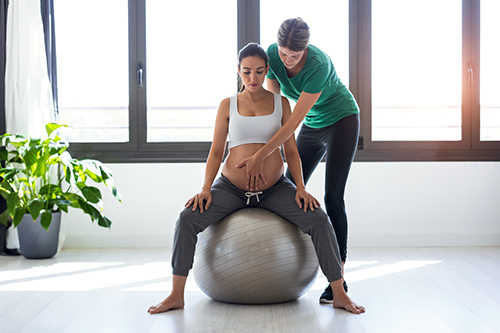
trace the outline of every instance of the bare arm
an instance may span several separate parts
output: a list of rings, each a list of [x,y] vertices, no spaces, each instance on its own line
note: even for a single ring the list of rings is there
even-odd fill
[[[260,149],[253,155],[245,159],[235,166],[239,168],[246,166],[246,176],[247,188],[253,191],[258,189],[259,181],[259,177],[267,185],[263,170],[263,161],[275,150],[279,147],[292,135],[321,95],[321,93],[311,94],[302,92],[290,117],[273,137]]]
[[[283,143],[284,151],[289,170],[291,173],[297,188],[296,198],[297,205],[301,208],[303,207],[306,213],[308,208],[314,211],[314,209],[319,207],[320,203],[317,199],[307,192],[305,186],[303,178],[301,162],[295,139],[295,135],[293,134]],[[283,125],[289,120],[291,112],[289,103],[287,99],[283,97]]]
[[[279,82],[275,79],[272,79],[266,78],[267,88],[270,91],[277,94],[280,94],[281,91]]]
[[[201,192],[189,199],[185,206],[186,207],[193,205],[192,211],[195,211],[198,207],[201,213],[209,207],[211,203],[211,187],[217,175],[223,159],[228,132],[229,112],[229,99],[225,99],[220,104],[217,114],[214,132],[214,136],[209,155],[206,162],[205,175],[203,186]]]

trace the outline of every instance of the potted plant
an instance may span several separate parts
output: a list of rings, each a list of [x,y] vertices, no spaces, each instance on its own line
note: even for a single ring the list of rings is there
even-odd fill
[[[119,194],[114,185],[112,172],[99,161],[90,159],[78,160],[73,158],[67,150],[69,144],[55,133],[57,129],[69,126],[49,123],[46,128],[48,138],[44,139],[32,137],[22,134],[5,134],[0,136],[1,144],[4,148],[0,152],[0,160],[3,166],[0,170],[0,194],[6,199],[7,208],[0,216],[0,223],[7,225],[10,218],[14,228],[18,227],[21,254],[28,258],[47,258],[56,255],[61,211],[67,213],[69,207],[80,209],[101,227],[110,228],[112,222],[102,214],[102,197],[100,189],[86,184],[90,180],[96,183],[102,183],[109,188],[116,199],[121,202]],[[31,227],[37,228],[45,232],[37,230],[27,231],[23,229]],[[29,249],[39,244],[42,249]]]

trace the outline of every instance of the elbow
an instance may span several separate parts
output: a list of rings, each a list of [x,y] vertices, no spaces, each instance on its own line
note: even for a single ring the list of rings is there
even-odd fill
[[[224,158],[224,150],[221,151],[217,150],[211,150],[209,154],[208,159],[212,159],[216,161],[222,162]]]
[[[299,158],[298,150],[296,149],[292,149],[288,148],[288,150],[286,146],[284,148],[284,155],[287,162],[288,163],[293,160]]]

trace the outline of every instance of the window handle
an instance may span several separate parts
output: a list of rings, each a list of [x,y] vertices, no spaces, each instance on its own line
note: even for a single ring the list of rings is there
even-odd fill
[[[141,87],[143,86],[143,69],[141,68],[139,68],[137,72],[137,76],[138,86]]]
[[[469,64],[469,67],[467,69],[467,76],[468,84],[470,87],[473,83],[473,70],[471,64]]]

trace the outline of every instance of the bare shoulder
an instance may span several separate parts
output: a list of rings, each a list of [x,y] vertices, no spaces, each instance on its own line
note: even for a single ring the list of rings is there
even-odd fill
[[[284,113],[291,113],[291,109],[289,101],[285,96],[281,96],[282,106]]]
[[[290,106],[288,98],[284,97],[286,96],[281,95],[282,105],[287,105],[289,108]]]
[[[230,98],[226,98],[221,101],[219,106],[218,113],[220,115],[224,115],[229,116],[230,102]]]
[[[230,98],[229,97],[224,99],[223,99],[220,104],[219,106],[220,110],[221,108],[224,109],[229,109],[230,102]]]

